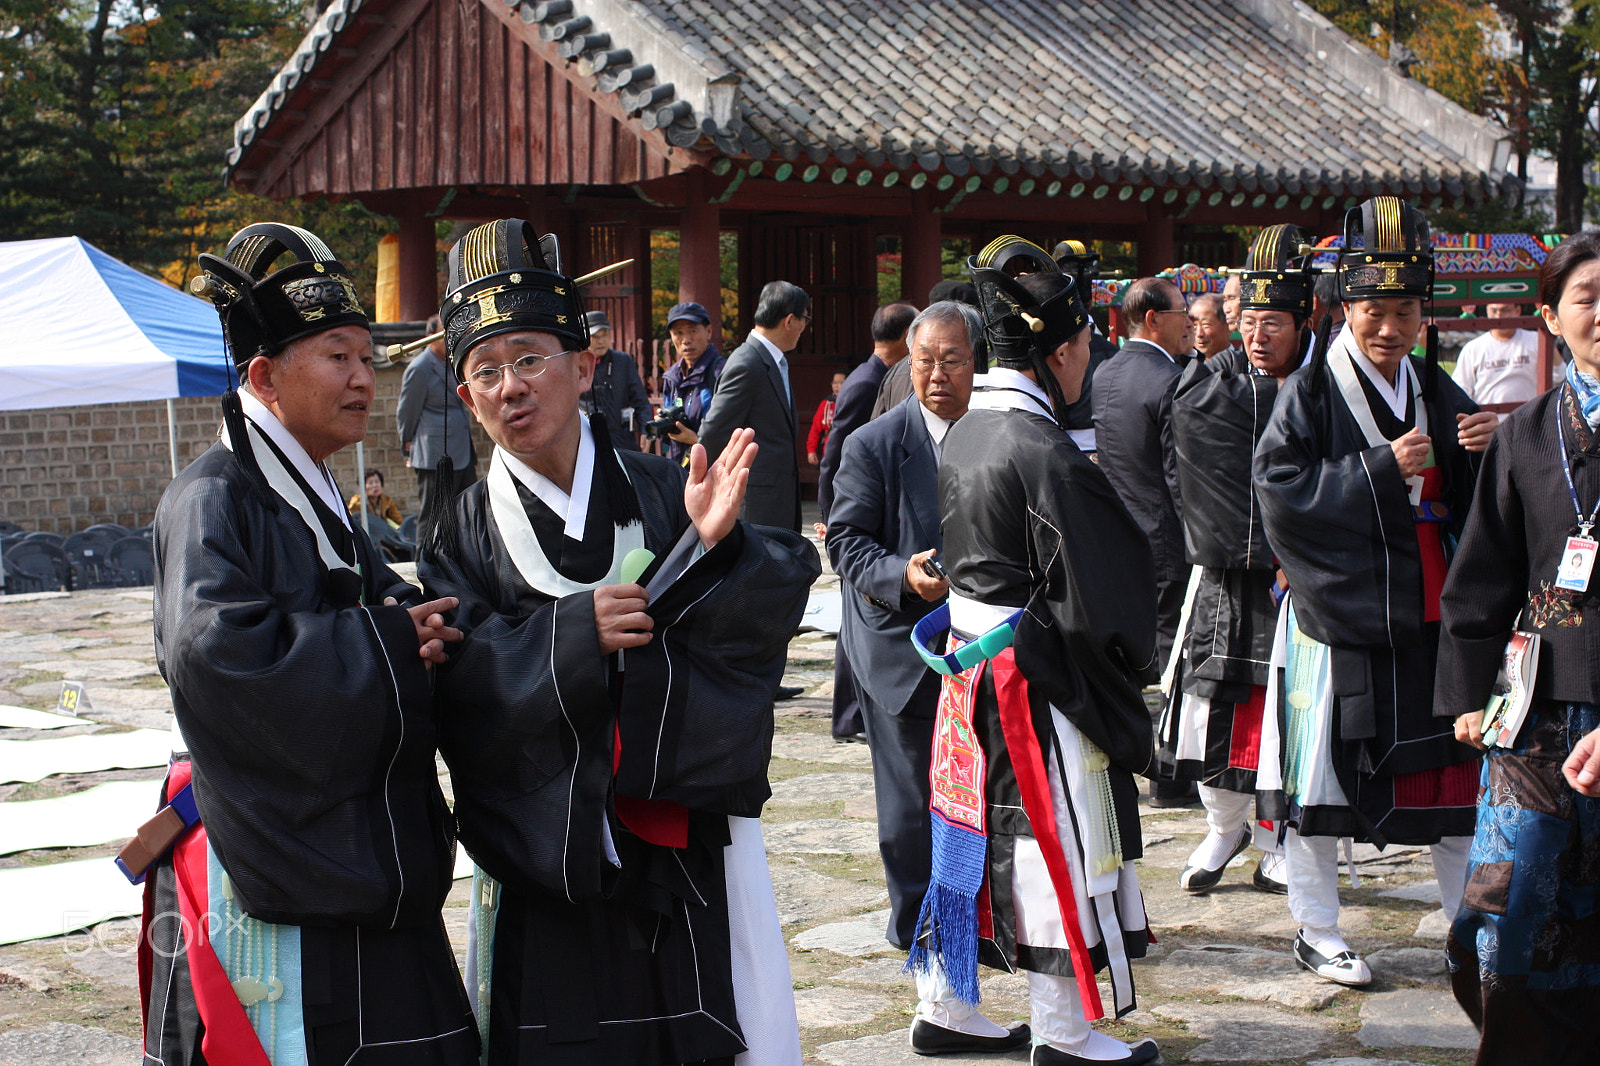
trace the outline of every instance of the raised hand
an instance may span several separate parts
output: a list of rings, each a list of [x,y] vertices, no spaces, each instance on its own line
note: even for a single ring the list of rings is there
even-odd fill
[[[738,518],[746,493],[751,467],[758,451],[753,429],[745,428],[733,433],[717,462],[708,466],[704,447],[698,444],[691,449],[688,480],[684,492],[685,508],[705,548],[709,549],[731,532]]]

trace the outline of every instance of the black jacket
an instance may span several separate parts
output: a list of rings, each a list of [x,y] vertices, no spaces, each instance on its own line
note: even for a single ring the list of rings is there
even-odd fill
[[[1171,465],[1168,445],[1172,395],[1181,370],[1178,365],[1154,345],[1142,340],[1131,340],[1093,373],[1093,416],[1099,465],[1149,542],[1157,580],[1171,580],[1186,571],[1183,531],[1176,503],[1175,470]]]

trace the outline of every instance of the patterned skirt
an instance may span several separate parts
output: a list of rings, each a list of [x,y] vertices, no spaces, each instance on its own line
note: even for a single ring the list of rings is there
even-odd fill
[[[1600,799],[1581,796],[1566,783],[1560,768],[1577,740],[1600,725],[1600,707],[1590,703],[1563,704],[1539,699],[1533,706],[1515,749],[1494,749],[1485,759],[1464,903],[1451,931],[1448,946],[1455,997],[1483,1034],[1476,1063],[1593,1064],[1596,1060],[1596,1019],[1600,1017]]]

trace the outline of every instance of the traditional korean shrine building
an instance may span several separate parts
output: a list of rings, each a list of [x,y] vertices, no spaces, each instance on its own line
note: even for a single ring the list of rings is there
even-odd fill
[[[904,295],[920,303],[939,276],[941,240],[976,244],[1009,230],[1050,242],[1064,237],[1136,242],[1141,274],[1189,260],[1211,264],[1241,247],[1217,227],[1294,221],[1323,236],[1338,231],[1345,207],[1376,193],[1401,194],[1428,209],[1504,196],[1507,133],[1403,76],[1299,2],[1268,0],[334,0],[237,128],[226,175],[234,184],[267,197],[350,196],[400,221],[400,318],[421,319],[437,307],[434,221],[524,217],[559,235],[574,273],[630,256],[646,264],[651,229],[680,232],[680,298],[720,304],[718,234],[736,233],[743,329],[761,283],[784,277],[812,293],[815,317],[793,364],[803,419],[834,368],[867,352],[881,236],[899,238]],[[649,278],[640,268],[590,291],[590,304],[610,312],[620,345],[650,336]]]

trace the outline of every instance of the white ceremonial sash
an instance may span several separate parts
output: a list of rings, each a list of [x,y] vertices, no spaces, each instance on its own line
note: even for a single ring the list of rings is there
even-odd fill
[[[1287,622],[1292,592],[1285,596],[1279,607],[1269,659],[1269,667],[1262,720],[1257,775],[1256,792],[1281,791],[1283,787],[1282,770],[1282,738],[1281,734],[1282,674],[1286,664]]]
[[[300,483],[285,466],[263,432],[246,415],[245,423],[255,461],[270,487],[286,502],[298,512],[315,540],[320,559],[330,572],[343,569],[359,575],[359,571],[355,565],[344,560],[333,546],[319,517]],[[232,452],[233,446],[225,422],[220,433],[220,441]]]
[[[646,546],[642,522],[631,522],[615,529],[612,563],[606,575],[594,582],[577,582],[562,575],[548,559],[541,546],[516,489],[515,480],[504,451],[496,446],[486,481],[491,510],[496,525],[509,554],[523,579],[530,587],[544,595],[559,598],[620,583],[622,561],[630,551]],[[578,502],[582,507],[587,505],[587,499]]]
[[[1355,365],[1353,352],[1357,351],[1351,331],[1347,328],[1342,331],[1328,352],[1328,365],[1342,396],[1365,436],[1370,448],[1390,444],[1389,439],[1380,432],[1372,415],[1367,395],[1357,376],[1364,372]],[[1416,428],[1424,435],[1428,435],[1428,413],[1422,399],[1420,386],[1407,356],[1396,372],[1404,376],[1413,396]]]

